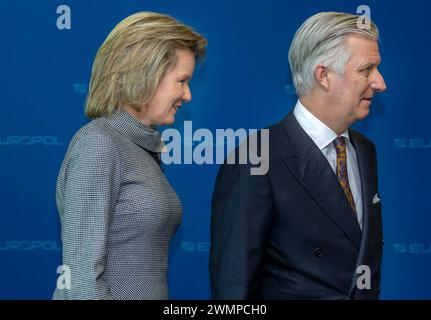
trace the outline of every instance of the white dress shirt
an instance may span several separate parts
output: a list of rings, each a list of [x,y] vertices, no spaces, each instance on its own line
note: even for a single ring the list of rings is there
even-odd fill
[[[337,158],[336,149],[333,143],[334,139],[337,138],[337,134],[321,121],[302,105],[299,99],[294,109],[294,115],[301,126],[314,142],[328,161],[335,174],[336,174],[336,160]],[[359,225],[362,230],[363,210],[361,192],[361,183],[356,152],[350,141],[348,129],[340,135],[346,138],[347,160],[347,167],[349,183],[353,196],[356,208]]]

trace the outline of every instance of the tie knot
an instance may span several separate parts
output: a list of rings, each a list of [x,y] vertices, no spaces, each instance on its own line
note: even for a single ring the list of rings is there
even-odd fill
[[[344,136],[341,136],[337,137],[335,140],[334,138],[334,143],[336,147],[341,146],[345,146],[346,144],[345,138]]]
[[[337,156],[345,157],[346,155],[346,142],[345,137],[341,136],[334,139],[334,144],[336,148]]]

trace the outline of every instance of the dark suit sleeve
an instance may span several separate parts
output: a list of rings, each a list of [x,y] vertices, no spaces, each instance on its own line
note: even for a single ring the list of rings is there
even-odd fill
[[[270,183],[267,175],[250,175],[250,165],[224,164],[219,171],[212,200],[211,232],[210,273],[213,299],[248,299],[256,297],[256,290],[259,286],[268,238],[272,222],[272,208],[273,204]]]

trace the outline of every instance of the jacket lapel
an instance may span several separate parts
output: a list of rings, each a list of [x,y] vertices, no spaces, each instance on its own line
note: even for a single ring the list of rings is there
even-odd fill
[[[291,111],[283,121],[283,126],[288,139],[290,143],[290,152],[282,153],[281,159],[287,166],[312,197],[332,220],[346,235],[358,249],[360,247],[361,237],[361,231],[358,223],[337,178],[325,157],[312,140],[300,126]]]
[[[370,168],[373,168],[372,159],[368,156],[368,152],[358,136],[353,130],[349,130],[350,139],[352,144],[356,151],[359,171],[361,183],[361,188],[363,207],[363,234],[367,229],[369,221],[369,216],[372,208],[372,192],[371,187],[373,178],[375,174],[374,172],[371,172]]]
[[[361,183],[361,187],[363,207],[363,216],[362,239],[357,261],[357,266],[362,265],[364,260],[367,246],[367,241],[369,241],[370,230],[370,215],[372,208],[372,192],[371,188],[373,176],[375,173],[369,169],[373,167],[371,161],[373,160],[368,155],[368,153],[363,143],[361,143],[360,137],[353,131],[349,129],[350,140],[356,151],[358,161],[358,165]],[[352,283],[351,290],[352,291],[356,285],[356,280],[359,275],[355,273]]]

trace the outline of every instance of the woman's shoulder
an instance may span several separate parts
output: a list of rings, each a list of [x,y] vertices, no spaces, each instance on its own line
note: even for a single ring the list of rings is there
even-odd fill
[[[80,153],[83,152],[98,152],[96,153],[104,152],[102,153],[112,152],[118,149],[119,145],[117,136],[113,130],[103,120],[103,118],[98,118],[91,121],[82,127],[76,132],[71,141],[69,145],[69,152],[75,151]]]

